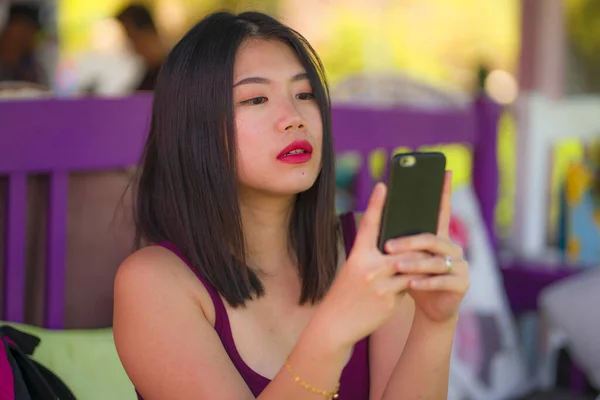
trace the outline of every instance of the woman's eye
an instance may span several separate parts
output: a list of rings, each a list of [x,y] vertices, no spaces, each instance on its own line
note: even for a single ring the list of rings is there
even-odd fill
[[[259,105],[264,103],[268,100],[267,99],[266,97],[256,97],[242,102],[242,104],[255,105]]]
[[[297,99],[302,100],[310,100],[314,99],[314,95],[311,93],[305,92],[307,93],[301,93],[297,95],[296,96]]]

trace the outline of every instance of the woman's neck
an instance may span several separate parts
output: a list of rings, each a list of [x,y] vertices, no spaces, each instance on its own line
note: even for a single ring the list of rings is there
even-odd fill
[[[240,200],[240,206],[244,236],[247,248],[249,265],[268,275],[272,275],[295,266],[295,257],[290,253],[289,238],[289,224],[296,196],[286,197],[262,196],[244,196]]]

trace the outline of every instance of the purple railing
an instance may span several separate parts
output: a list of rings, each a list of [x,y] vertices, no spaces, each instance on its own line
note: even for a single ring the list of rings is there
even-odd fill
[[[52,99],[5,102],[0,103],[0,177],[8,179],[4,225],[4,269],[3,308],[0,319],[18,322],[24,322],[24,310],[27,177],[31,174],[46,174],[50,176],[46,247],[45,327],[59,330],[64,324],[65,297],[68,175],[72,172],[120,168],[134,166],[138,161],[148,129],[152,98],[149,94],[117,99]],[[500,108],[489,100],[481,98],[465,109],[427,110],[414,108],[372,109],[344,106],[334,107],[332,118],[336,152],[358,152],[363,161],[356,181],[357,211],[364,208],[374,182],[369,170],[367,159],[374,150],[385,149],[389,154],[400,145],[415,148],[432,145],[462,143],[470,145],[473,151],[473,182],[490,239],[494,242],[494,210],[497,196],[498,176],[496,149],[498,120]]]

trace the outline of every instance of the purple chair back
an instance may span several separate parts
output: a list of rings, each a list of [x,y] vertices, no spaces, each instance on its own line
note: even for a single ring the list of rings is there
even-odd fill
[[[147,95],[121,99],[101,100],[95,99],[18,101],[0,103],[0,119],[2,126],[0,137],[0,175],[8,175],[4,233],[4,278],[2,319],[23,323],[24,317],[26,217],[27,176],[35,173],[49,174],[49,182],[46,245],[45,327],[56,329],[63,327],[64,315],[68,176],[70,172],[122,168],[137,164],[147,132],[151,97]]]
[[[27,178],[30,174],[46,174],[50,176],[46,248],[45,327],[58,330],[64,326],[67,210],[68,177],[70,172],[101,170],[134,166],[138,162],[149,126],[151,103],[151,95],[139,95],[120,99],[42,100],[6,102],[0,104],[0,176],[8,176],[4,230],[4,267],[3,308],[0,319],[18,322],[24,322],[25,254]],[[490,238],[494,242],[494,212],[498,187],[496,148],[499,107],[488,100],[482,98],[473,103],[472,107],[459,110],[386,109],[379,110],[341,106],[333,109],[333,127],[336,152],[357,151],[365,161],[373,150],[385,149],[389,152],[402,145],[417,148],[426,145],[461,143],[469,144],[473,150],[473,182]],[[363,210],[374,182],[369,172],[368,163],[363,162],[359,173],[356,190],[358,210]]]

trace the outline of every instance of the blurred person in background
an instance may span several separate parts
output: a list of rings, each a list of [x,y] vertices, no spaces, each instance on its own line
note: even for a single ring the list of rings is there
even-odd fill
[[[135,90],[140,91],[150,91],[154,90],[157,75],[166,56],[167,50],[157,29],[153,18],[150,12],[146,6],[139,4],[131,4],[118,13],[116,18],[123,26],[136,54],[142,58],[144,65],[144,69],[143,76]]]
[[[26,82],[38,84],[43,84],[42,71],[35,57],[34,52],[36,45],[36,39],[42,27],[39,16],[39,10],[38,6],[23,4],[14,4],[9,7],[7,23],[0,30],[0,82],[5,81],[13,81]]]

